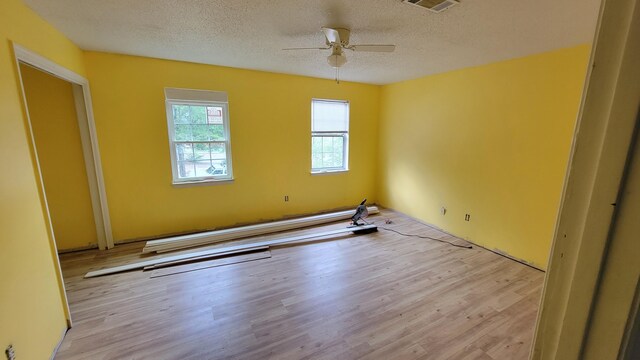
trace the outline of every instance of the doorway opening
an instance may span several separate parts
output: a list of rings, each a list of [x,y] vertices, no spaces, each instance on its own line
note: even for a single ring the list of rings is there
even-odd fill
[[[27,124],[48,226],[54,253],[58,253],[93,248],[108,249],[113,247],[113,241],[100,160],[88,82],[85,78],[14,43],[14,50],[26,114]],[[69,327],[71,326],[71,317],[58,258],[55,256],[57,274]]]

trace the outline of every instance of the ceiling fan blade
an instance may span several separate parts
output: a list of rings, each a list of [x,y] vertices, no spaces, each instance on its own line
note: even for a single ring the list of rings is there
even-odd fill
[[[356,51],[371,52],[393,52],[395,49],[395,45],[352,45],[347,48],[350,50]]]
[[[340,36],[338,31],[335,29],[323,27],[321,30],[324,32],[326,39],[329,44],[341,44]]]
[[[310,48],[284,48],[281,50],[327,50],[331,48],[329,47],[319,48],[317,47],[314,47]]]

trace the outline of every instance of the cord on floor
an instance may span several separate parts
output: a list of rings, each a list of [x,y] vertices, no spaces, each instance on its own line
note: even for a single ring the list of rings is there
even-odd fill
[[[444,243],[448,244],[455,247],[470,249],[473,249],[473,247],[469,245],[461,245],[450,242],[443,239],[435,238],[427,236],[415,234],[409,234],[403,233],[397,230],[389,228],[382,226],[378,226],[378,229],[379,228],[396,233],[403,236],[410,237],[415,237],[423,239],[427,239]],[[375,222],[371,222],[371,223],[368,222],[363,219],[360,219],[367,224],[374,224],[375,226]]]

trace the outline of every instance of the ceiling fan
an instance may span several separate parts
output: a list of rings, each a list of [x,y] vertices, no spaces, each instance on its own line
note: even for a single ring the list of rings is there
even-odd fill
[[[329,65],[337,69],[342,66],[348,61],[344,53],[344,49],[353,51],[374,52],[393,52],[395,48],[395,45],[383,45],[377,44],[357,45],[349,43],[350,33],[350,29],[340,28],[335,28],[323,27],[321,29],[325,35],[326,47],[314,48],[286,48],[282,50],[331,50],[331,54],[327,58]]]

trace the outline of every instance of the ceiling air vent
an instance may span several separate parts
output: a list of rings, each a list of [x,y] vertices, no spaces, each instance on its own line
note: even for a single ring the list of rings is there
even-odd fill
[[[425,8],[431,12],[440,13],[450,8],[455,5],[459,4],[459,1],[453,0],[403,0],[403,3],[405,3]]]

